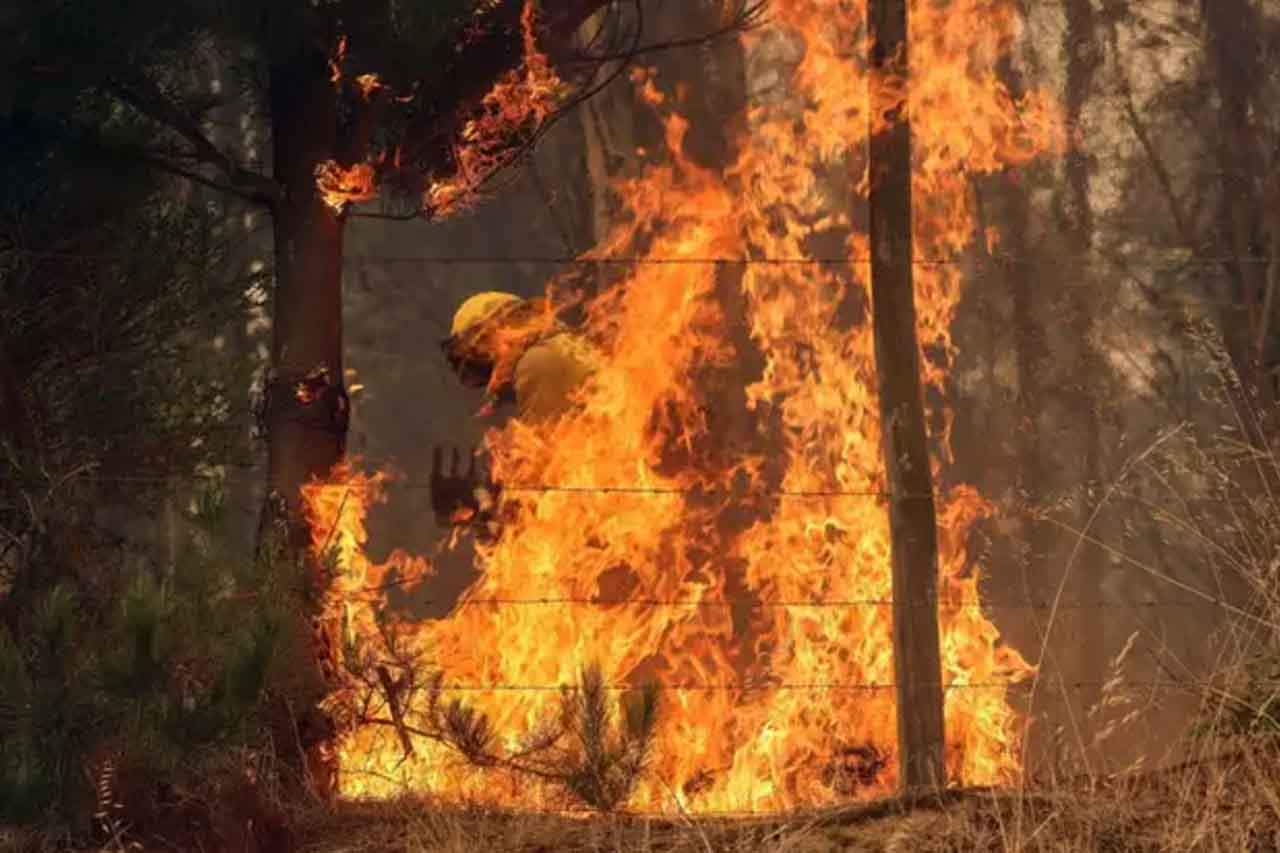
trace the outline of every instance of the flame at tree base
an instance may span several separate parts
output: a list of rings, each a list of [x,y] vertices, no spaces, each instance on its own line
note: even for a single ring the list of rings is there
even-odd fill
[[[447,618],[416,623],[393,617],[379,588],[391,572],[412,579],[430,575],[429,563],[402,555],[376,566],[363,555],[365,513],[382,497],[386,477],[345,470],[305,491],[318,549],[335,547],[342,565],[329,612],[351,648],[370,643],[438,669],[442,698],[459,698],[488,717],[498,749],[517,754],[560,713],[559,685],[574,685],[593,662],[619,688],[656,680],[663,699],[649,767],[626,805],[646,811],[754,812],[880,796],[897,786],[889,528],[885,505],[872,338],[865,236],[855,226],[854,207],[865,202],[868,117],[862,4],[839,0],[773,0],[771,26],[805,43],[789,103],[753,109],[735,161],[721,172],[699,167],[682,156],[687,123],[676,111],[666,115],[669,161],[621,187],[630,216],[592,255],[651,258],[588,303],[583,333],[601,357],[573,412],[548,425],[509,424],[486,438],[496,477],[505,484],[576,487],[508,490],[501,536],[477,548],[480,575]],[[1007,0],[913,3],[912,116],[915,145],[916,243],[921,257],[956,256],[975,236],[967,180],[1063,147],[1058,115],[1041,96],[1012,99],[993,68],[1013,44],[1017,24]],[[1032,671],[1019,654],[1004,645],[979,604],[980,571],[965,556],[966,533],[991,508],[972,488],[960,486],[939,498],[941,632],[949,779],[966,785],[1011,782],[1019,775],[1019,719],[1007,689]],[[412,676],[383,667],[381,685],[341,745],[342,789],[352,796],[385,796],[411,789],[514,806],[564,808],[563,794],[525,778],[478,769],[430,738],[412,698]],[[917,309],[927,385],[941,391],[954,350],[948,331],[962,287],[956,264],[917,266]],[[817,237],[844,239],[847,263],[803,263]],[[949,460],[949,412],[934,414],[938,469]],[[748,355],[758,367],[744,385],[733,371]],[[737,424],[730,438],[716,431],[725,419]],[[771,261],[713,264],[708,258]],[[842,187],[830,175],[853,174]]]

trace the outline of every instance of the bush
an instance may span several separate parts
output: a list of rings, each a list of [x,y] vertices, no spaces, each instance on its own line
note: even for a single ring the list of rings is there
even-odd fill
[[[221,502],[205,500],[191,516],[204,535],[194,537],[171,574],[144,564],[116,566],[115,577],[104,587],[100,575],[85,583],[86,574],[63,576],[36,595],[26,617],[0,626],[0,823],[40,823],[65,831],[86,832],[91,813],[103,823],[102,780],[107,778],[127,820],[142,821],[159,814],[191,780],[199,780],[235,752],[247,757],[269,750],[265,687],[282,656],[282,644],[288,622],[301,612],[283,579],[289,575],[282,566],[229,563],[219,548]]]

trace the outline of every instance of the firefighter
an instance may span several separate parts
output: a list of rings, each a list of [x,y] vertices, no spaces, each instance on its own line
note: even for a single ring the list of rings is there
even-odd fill
[[[593,372],[594,355],[589,344],[561,324],[547,299],[525,299],[508,293],[484,292],[466,299],[454,315],[449,337],[441,345],[450,367],[465,386],[486,389],[486,400],[480,415],[494,414],[504,405],[514,405],[514,416],[530,424],[550,421],[562,415],[572,406],[574,393]],[[493,512],[499,486],[478,472],[474,453],[465,470],[455,450],[450,469],[446,472],[441,447],[434,450],[431,483],[432,503],[438,522],[446,526],[465,524],[493,530]]]

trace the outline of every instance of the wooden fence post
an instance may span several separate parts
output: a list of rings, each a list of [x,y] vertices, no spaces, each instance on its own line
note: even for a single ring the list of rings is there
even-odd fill
[[[900,777],[904,790],[917,790],[945,785],[943,699],[937,607],[938,554],[935,510],[922,395],[914,297],[910,117],[901,113],[901,89],[890,84],[907,81],[907,0],[868,0],[869,33],[872,41],[870,100],[872,116],[889,114],[894,120],[889,130],[873,134],[870,141],[870,233],[873,318],[882,429],[882,445],[889,491],[892,557],[893,629]]]

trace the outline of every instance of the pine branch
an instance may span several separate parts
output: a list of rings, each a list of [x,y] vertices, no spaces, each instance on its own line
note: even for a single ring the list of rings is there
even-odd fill
[[[393,680],[386,666],[380,664],[377,668],[377,675],[385,695],[392,717],[392,722],[395,727],[403,748],[405,759],[414,755],[414,748],[405,721],[400,699],[404,684],[402,680]]]
[[[229,186],[198,177],[195,173],[168,164],[167,170],[216,189],[233,192],[244,198],[269,205],[279,202],[283,197],[281,188],[275,181],[261,174],[243,168],[205,136],[195,121],[189,115],[172,103],[158,86],[144,78],[136,78],[127,84],[115,78],[109,78],[105,85],[106,91],[115,96],[149,119],[176,132],[193,146],[193,155],[197,162],[214,167],[229,181]]]

